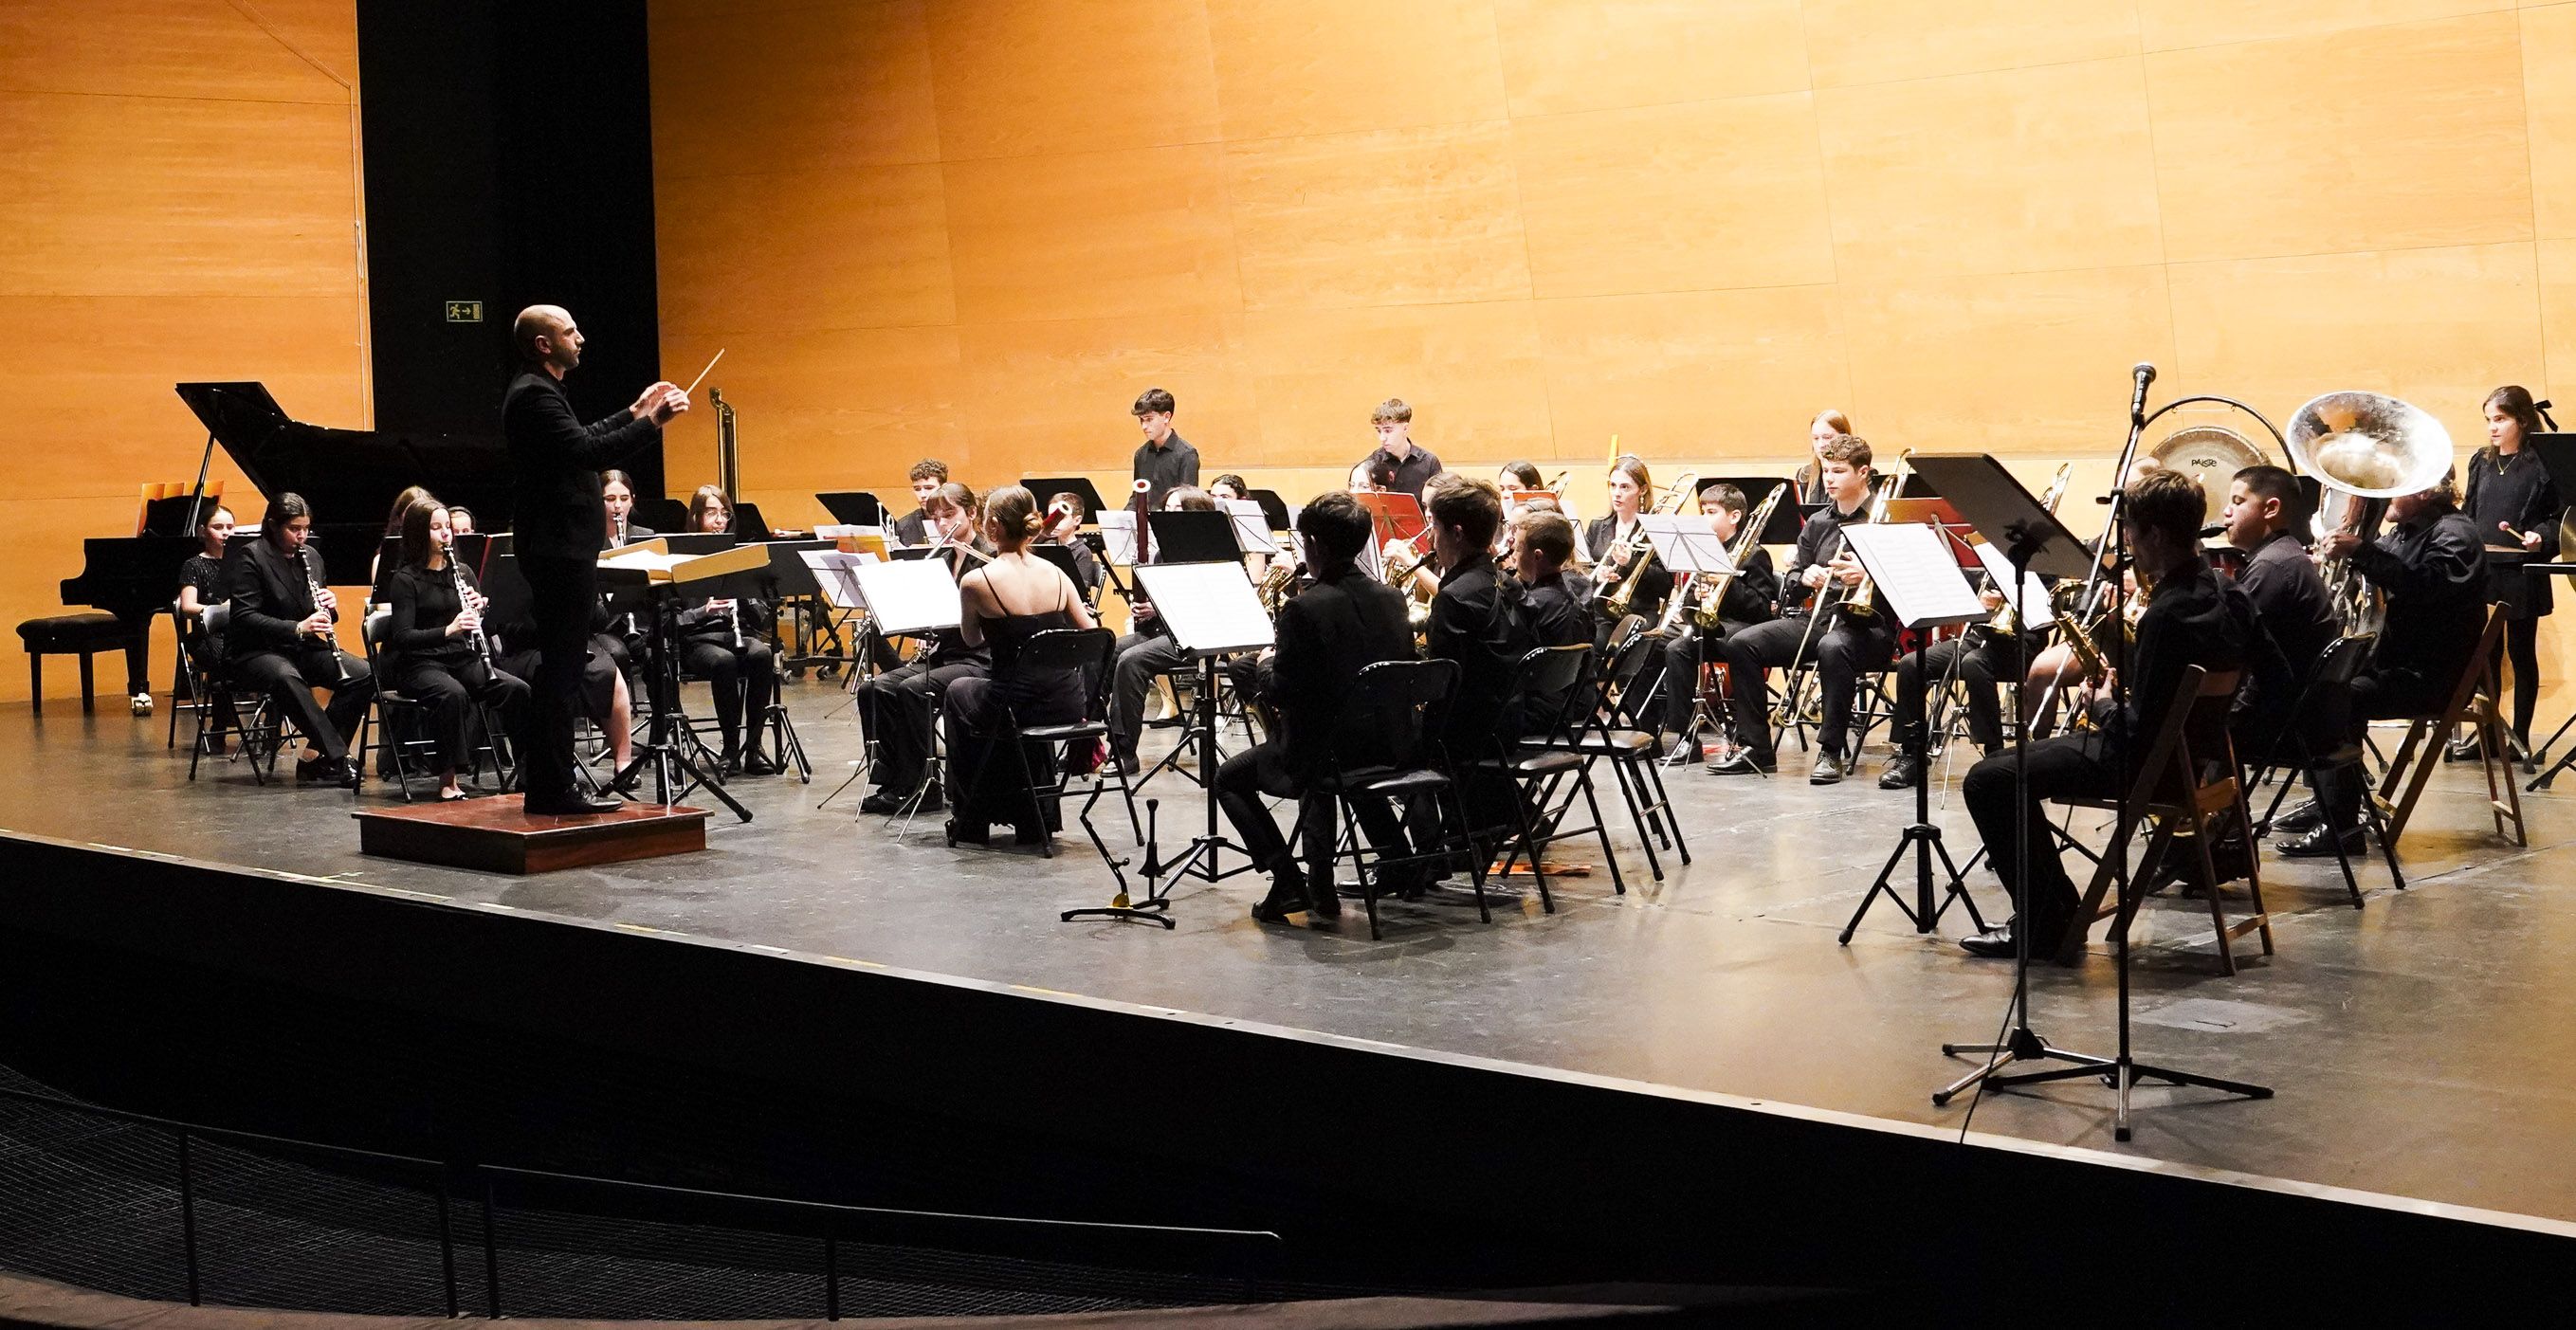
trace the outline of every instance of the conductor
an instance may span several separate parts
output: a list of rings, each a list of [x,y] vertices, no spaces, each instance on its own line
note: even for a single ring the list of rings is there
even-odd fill
[[[597,555],[606,521],[600,471],[653,443],[661,425],[690,405],[684,391],[668,381],[653,383],[624,411],[585,426],[577,416],[560,382],[579,362],[584,339],[568,311],[541,304],[519,312],[512,336],[526,368],[508,388],[503,407],[503,428],[516,474],[516,551],[530,589],[539,660],[532,682],[533,718],[529,751],[522,756],[528,814],[585,814],[615,811],[622,801],[585,795],[575,783],[574,718],[578,712],[597,596]]]

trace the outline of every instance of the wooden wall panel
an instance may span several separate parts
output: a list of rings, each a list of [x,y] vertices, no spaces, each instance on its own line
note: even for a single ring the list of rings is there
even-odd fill
[[[1611,109],[1804,90],[1808,87],[1805,26],[1798,0],[1734,0],[1719,6],[1699,0],[1495,0],[1493,7],[1510,114],[1517,117]]]
[[[1263,417],[1261,463],[1347,467],[1375,447],[1369,414],[1386,397],[1402,397],[1415,406],[1415,434],[1437,454],[1460,461],[1548,455],[1553,449],[1537,322],[1529,301],[1310,312],[1268,311],[1248,315],[1247,327]],[[1234,470],[1233,460],[1221,455],[1207,459]]]
[[[968,409],[956,424],[979,456],[978,487],[1040,470],[1058,474],[1070,459],[1110,458],[1121,469],[1141,437],[1131,411],[1136,396],[1149,386],[1163,386],[1181,401],[1175,427],[1201,449],[1211,473],[1270,453],[1263,446],[1255,386],[1247,354],[1246,315],[1175,316],[1155,314],[1128,318],[987,325],[960,330]]]
[[[82,537],[131,533],[140,483],[192,480],[204,436],[171,385],[202,378],[261,378],[298,418],[345,427],[369,425],[353,6],[346,0],[262,0],[254,7],[185,0],[0,1],[0,353],[26,391],[7,441],[14,483],[0,506],[0,620],[62,612],[58,582],[80,571]],[[261,508],[256,494],[219,459],[213,470],[246,520]],[[121,665],[102,660],[103,722],[121,721]],[[0,701],[23,702],[27,676],[13,639],[10,669],[0,669]],[[67,664],[47,671],[49,695],[75,696],[78,673]],[[166,681],[172,647],[166,630],[156,644],[154,677]]]
[[[1534,280],[1540,296],[1582,296],[1649,291],[1804,285],[1833,279],[1825,192],[1811,99],[1802,93],[1516,120],[1513,125]]]
[[[1878,83],[2135,55],[2139,49],[2135,8],[2124,0],[1948,0],[1944,3],[1890,4],[1882,0],[1807,0],[1804,6],[1815,87]]]
[[[1241,266],[1244,305],[1247,309],[1336,307],[1527,298],[1532,290],[1510,131],[1497,122],[1319,137],[1259,140],[1228,147],[1227,181]]]
[[[1240,308],[1240,278],[1225,194],[1223,148],[1208,145],[1058,156],[953,162],[944,167],[950,246],[960,320],[971,323],[1171,313],[1215,313]]]
[[[1805,422],[1826,406],[1850,401],[1850,377],[1829,285],[1734,291],[1684,292],[1537,302],[1558,457],[1605,457],[1601,442],[1612,431],[1644,457],[1754,456],[1773,451],[1790,454],[1804,445]]]
[[[689,177],[660,183],[656,191],[656,232],[669,291],[661,300],[661,317],[676,327],[694,331],[948,325],[956,321],[956,299],[949,258],[943,174],[937,163],[838,167],[825,171]],[[807,256],[794,266],[777,265],[766,257],[780,247]]]
[[[2258,257],[2528,239],[2532,233],[2531,181],[2515,15],[2495,14],[2154,54],[2146,58],[2168,258],[2176,261]]]
[[[991,0],[932,0],[929,22],[941,151],[948,160],[1204,143],[1216,140],[1218,116],[1206,12],[1199,0],[1087,0],[1080,4],[995,3]]]
[[[2135,60],[2103,60],[1826,91],[1817,95],[1817,115],[1832,207],[1837,271],[1846,279],[2018,272],[2155,263],[2162,259],[2153,153],[2144,86]]]
[[[763,10],[756,21],[699,7],[655,18],[650,45],[657,183],[716,175],[936,162],[941,148],[934,102],[929,38],[921,0],[848,0],[844,2]],[[686,209],[657,206],[657,220]]]
[[[2530,170],[2536,235],[2545,238],[2576,237],[2576,99],[2567,95],[2576,85],[2576,4],[2523,10],[2518,16],[2524,98],[2528,113]]]
[[[2253,5],[2236,0],[2134,0],[2146,50],[2207,46],[2285,37],[2312,36],[2354,29],[2476,13],[2500,8],[2494,0],[2263,0]]]
[[[1499,120],[1507,116],[1497,36],[1490,6],[1482,0],[1204,0],[1213,44],[1223,136],[1232,141]]]

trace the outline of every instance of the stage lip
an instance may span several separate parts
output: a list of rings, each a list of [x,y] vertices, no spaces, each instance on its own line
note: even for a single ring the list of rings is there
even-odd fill
[[[2576,1240],[2576,1222],[2478,1207],[1982,1132],[1969,1132],[1781,1101],[1590,1073],[1080,994],[1033,985],[979,979],[773,945],[732,941],[633,923],[593,920],[356,881],[344,876],[318,876],[0,828],[0,843],[25,843],[182,865],[190,868],[344,891],[554,925],[649,937],[669,942],[890,977],[993,995],[1004,995],[1092,1010],[1512,1076],[1645,1096],[1727,1110],[2081,1164],[2210,1185],[2230,1187]],[[1926,1059],[1926,1084],[1963,1064],[1957,1059]]]

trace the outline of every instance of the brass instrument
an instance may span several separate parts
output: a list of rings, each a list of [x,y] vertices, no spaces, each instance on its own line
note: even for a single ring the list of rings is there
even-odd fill
[[[1666,488],[1662,496],[1646,511],[1659,515],[1671,515],[1681,511],[1683,503],[1696,496],[1695,482],[1700,478],[1695,471],[1686,471]]]
[[[1292,560],[1283,556],[1271,561],[1256,586],[1257,597],[1264,612],[1275,618],[1292,594],[1305,568],[1302,560]]]
[[[1990,635],[2013,637],[2019,630],[2018,612],[2012,598],[2012,593],[2008,588],[2005,592],[2005,603],[1994,612],[1987,625]],[[2068,462],[2060,465],[2042,499],[2042,507],[2053,517],[2070,483],[2074,464]],[[1990,573],[1986,579],[1986,587],[1993,588],[1996,584]]]
[[[1389,539],[1381,557],[1381,575],[1387,584],[1405,594],[1408,602],[1407,621],[1418,638],[1427,631],[1432,600],[1437,592],[1426,595],[1416,574],[1423,570],[1427,557],[1414,553],[1411,545],[1400,539]]]
[[[1735,544],[1728,550],[1728,561],[1736,571],[1715,576],[1707,587],[1696,592],[1692,623],[1704,633],[1714,633],[1721,628],[1721,612],[1724,599],[1744,565],[1758,547],[1762,531],[1789,487],[1777,484],[1748,518],[1738,532]]]
[[[2291,420],[2284,442],[2296,469],[2316,477],[2326,492],[2319,506],[2317,534],[2343,530],[2367,542],[2375,539],[2389,499],[2434,488],[2450,473],[2454,448],[2446,428],[2427,411],[2392,397],[2359,390],[2322,394],[2300,407]],[[2376,622],[2376,595],[2345,558],[2332,562],[2325,580],[2348,633],[2371,631]]]
[[[1897,467],[1886,479],[1876,495],[1867,521],[1872,524],[1883,523],[1890,503],[1902,489],[1904,481],[1910,470],[1911,448],[1900,453]],[[1849,616],[1866,618],[1876,614],[1873,580],[1865,574],[1860,581],[1850,587],[1838,603]]]
[[[1642,526],[1630,539],[1624,573],[1601,598],[1602,611],[1612,623],[1626,618],[1633,608],[1633,603],[1644,574],[1653,559],[1650,541]]]

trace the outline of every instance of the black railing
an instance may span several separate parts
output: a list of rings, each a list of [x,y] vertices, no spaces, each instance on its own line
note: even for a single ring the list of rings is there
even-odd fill
[[[174,1145],[180,1257],[186,1302],[200,1306],[203,1296],[197,1143],[229,1143],[254,1154],[318,1156],[428,1194],[434,1203],[440,1296],[447,1316],[461,1315],[453,1200],[469,1196],[479,1203],[485,1315],[502,1316],[507,1292],[501,1224],[508,1216],[588,1215],[585,1203],[614,1201],[615,1214],[632,1223],[813,1242],[819,1251],[822,1313],[827,1320],[842,1316],[844,1278],[863,1276],[843,1270],[854,1251],[876,1255],[878,1265],[910,1253],[950,1253],[978,1263],[976,1278],[992,1278],[996,1263],[1051,1286],[1066,1270],[1110,1277],[1130,1271],[1145,1279],[1180,1277],[1196,1301],[1257,1301],[1278,1270],[1284,1243],[1268,1231],[1111,1223],[845,1205],[638,1182],[498,1165],[441,1161],[173,1120],[0,1085],[0,1099],[167,1134]],[[1168,1305],[1173,1285],[1166,1283],[1134,1305]]]

